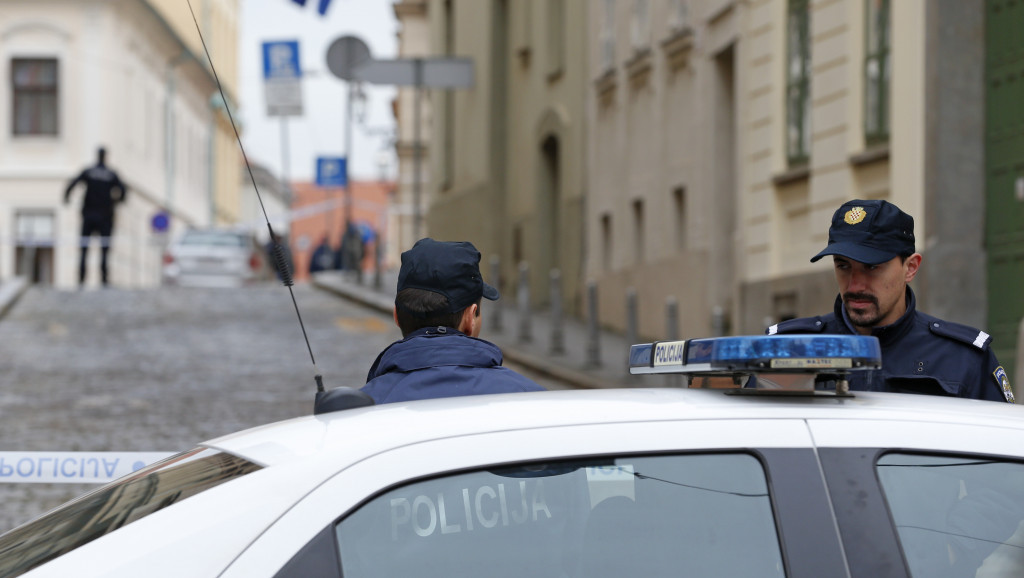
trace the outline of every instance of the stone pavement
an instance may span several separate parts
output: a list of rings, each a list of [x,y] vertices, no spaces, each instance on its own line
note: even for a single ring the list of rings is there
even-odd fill
[[[660,385],[628,374],[627,366],[629,345],[623,335],[605,330],[599,332],[599,367],[588,361],[588,330],[584,321],[566,316],[563,321],[564,353],[551,353],[552,321],[550,313],[535,311],[531,316],[531,339],[527,343],[519,339],[520,317],[516,309],[516,295],[506,292],[497,303],[485,302],[483,309],[484,324],[480,337],[494,343],[500,347],[506,359],[577,388],[608,388],[644,386],[655,387]],[[397,279],[397,270],[382,274],[379,291],[374,288],[374,274],[365,275],[362,283],[339,271],[328,271],[313,274],[312,285],[388,314],[392,313]],[[495,328],[493,307],[501,303],[501,326]]]
[[[22,277],[15,277],[7,280],[0,281],[0,318],[2,318],[29,286],[26,278]]]

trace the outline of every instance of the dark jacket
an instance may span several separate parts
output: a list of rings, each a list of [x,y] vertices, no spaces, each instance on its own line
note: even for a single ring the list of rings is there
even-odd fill
[[[97,164],[84,170],[74,179],[67,186],[64,199],[67,202],[74,187],[79,183],[84,182],[86,187],[82,208],[82,214],[107,215],[112,215],[115,203],[124,202],[127,195],[127,188],[114,171],[101,164]],[[116,195],[111,193],[117,191]]]
[[[501,366],[503,359],[500,349],[488,341],[470,337],[452,328],[439,327],[417,330],[404,339],[393,343],[379,355],[369,371],[366,385],[361,389],[372,397],[377,404],[422,399],[498,393],[541,391],[545,389],[523,376]]]
[[[944,321],[916,310],[916,297],[908,286],[906,296],[907,310],[903,316],[891,325],[872,328],[871,334],[879,339],[882,355],[882,369],[851,373],[850,390],[885,391],[928,394],[1013,402],[1013,395],[1003,370],[990,348],[992,339],[988,334],[967,326]],[[789,320],[769,327],[767,334],[857,334],[846,315],[841,297],[837,297],[833,312],[822,316]]]

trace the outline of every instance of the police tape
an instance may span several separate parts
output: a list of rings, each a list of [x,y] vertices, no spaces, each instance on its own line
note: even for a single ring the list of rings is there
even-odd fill
[[[146,466],[173,455],[169,452],[114,452],[24,451],[0,451],[0,483],[58,483],[101,484],[109,482],[139,470]]]

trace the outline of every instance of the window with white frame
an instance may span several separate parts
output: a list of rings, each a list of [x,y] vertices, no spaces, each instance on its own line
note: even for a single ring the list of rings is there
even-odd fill
[[[786,64],[787,85],[786,144],[787,159],[790,165],[801,165],[806,163],[810,155],[810,110],[811,106],[810,93],[810,17],[808,0],[789,0],[788,15],[787,59]]]
[[[14,58],[11,62],[12,109],[13,113],[12,131],[14,135],[58,135],[58,61],[52,58]]]
[[[887,143],[889,136],[889,97],[890,75],[890,33],[889,18],[890,0],[866,0],[866,14],[864,78],[865,85],[864,118],[865,141],[869,144]]]
[[[615,0],[603,0],[603,16],[600,45],[601,47],[601,72],[613,70],[615,66]]]
[[[641,51],[647,49],[650,44],[651,27],[650,20],[650,0],[634,0],[633,7],[632,30],[632,44],[634,51]]]

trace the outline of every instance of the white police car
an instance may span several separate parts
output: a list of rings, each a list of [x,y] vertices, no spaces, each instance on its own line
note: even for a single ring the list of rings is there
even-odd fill
[[[471,576],[660,576],[923,577],[1024,576],[1024,410],[1009,404],[897,394],[820,392],[806,386],[816,372],[837,376],[879,363],[875,338],[831,336],[775,336],[635,345],[630,360],[638,373],[685,371],[694,382],[726,373],[755,376],[772,390],[668,388],[549,392],[453,398],[324,412],[216,439],[101,488],[0,537],[0,576],[54,576],[392,577]],[[328,394],[321,409],[338,401]]]

